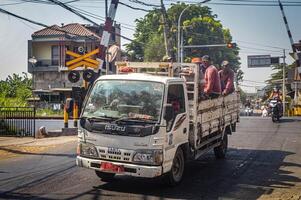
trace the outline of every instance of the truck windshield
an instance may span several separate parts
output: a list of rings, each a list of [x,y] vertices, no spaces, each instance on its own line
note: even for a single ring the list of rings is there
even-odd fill
[[[158,122],[160,118],[162,104],[163,100],[164,84],[155,82],[140,81],[128,80],[98,80],[92,90],[85,106],[82,117],[93,118],[102,118],[115,119],[128,120],[133,119],[138,120]]]

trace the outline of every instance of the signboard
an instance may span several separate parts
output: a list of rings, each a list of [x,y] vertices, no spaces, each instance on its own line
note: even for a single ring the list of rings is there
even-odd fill
[[[70,61],[66,62],[66,66],[67,66],[69,70],[73,70],[79,67],[85,66],[88,67],[95,69],[97,69],[99,66],[99,61],[89,58],[89,57],[94,55],[100,52],[98,48],[90,52],[83,55],[78,54],[68,50],[66,51],[66,55],[70,55],[70,56],[74,57],[74,59]]]
[[[271,65],[271,56],[269,55],[251,55],[253,56],[248,56],[248,68],[253,68],[270,67]]]

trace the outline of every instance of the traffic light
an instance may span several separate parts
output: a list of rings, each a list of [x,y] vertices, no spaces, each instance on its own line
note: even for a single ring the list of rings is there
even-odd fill
[[[235,43],[227,43],[227,48],[236,48],[237,46],[237,44]]]

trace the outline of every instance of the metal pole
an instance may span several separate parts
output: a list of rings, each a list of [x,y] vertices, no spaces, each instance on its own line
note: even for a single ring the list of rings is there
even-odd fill
[[[33,62],[32,66],[33,64],[33,81],[32,79],[33,88],[32,93],[33,97],[34,109],[36,108],[36,101],[34,93],[35,87],[35,65]]]
[[[183,10],[180,14],[178,20],[178,38],[177,36],[178,42],[178,48],[177,46],[178,52],[178,57],[177,61],[180,62],[181,60],[181,46],[180,48],[181,42],[181,30],[180,25],[182,16],[185,11],[191,6],[193,5],[191,4],[189,5],[185,8]]]
[[[183,57],[184,57],[184,48],[183,48],[183,37],[185,37],[183,36],[183,33],[181,34],[181,47],[180,47],[180,51],[181,51],[181,59],[180,58],[181,66],[183,62]],[[182,31],[183,32],[183,31]]]
[[[285,114],[285,96],[286,98],[285,90],[285,72],[286,60],[285,60],[286,58],[285,53],[285,49],[283,49],[283,84],[282,88],[283,86],[282,91],[283,89],[282,94],[283,99],[282,97],[283,109],[283,117]]]
[[[106,53],[106,75],[110,74],[109,73],[109,53],[107,48]]]
[[[189,5],[185,8],[183,10],[180,14],[178,20],[178,38],[177,36],[178,42],[177,49],[178,57],[177,61],[180,62],[181,58],[180,60],[181,56],[181,50],[182,48],[180,47],[181,43],[181,33],[180,29],[181,29],[180,25],[181,23],[181,19],[183,14],[187,9],[193,5],[194,4],[191,4]],[[209,0],[205,0],[199,3],[196,4],[200,5],[204,3],[211,1]]]

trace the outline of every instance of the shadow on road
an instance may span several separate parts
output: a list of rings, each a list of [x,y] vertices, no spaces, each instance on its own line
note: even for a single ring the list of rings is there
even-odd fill
[[[227,158],[223,160],[216,160],[213,154],[207,154],[202,158],[187,165],[183,182],[178,186],[173,188],[165,185],[162,178],[150,179],[135,178],[126,176],[118,176],[112,182],[106,183],[99,181],[99,185],[94,185],[90,190],[83,186],[88,183],[77,181],[78,186],[75,193],[71,185],[66,184],[72,179],[78,180],[80,176],[81,171],[73,166],[66,166],[64,170],[55,170],[49,173],[45,176],[9,191],[1,191],[0,198],[11,199],[57,199],[51,198],[51,194],[56,191],[45,191],[38,194],[27,192],[26,188],[37,187],[41,187],[41,183],[46,186],[50,183],[55,181],[56,184],[62,184],[65,192],[60,194],[62,195],[60,199],[121,199],[149,199],[154,197],[158,199],[172,198],[173,199],[211,199],[216,200],[221,198],[246,199],[256,199],[265,194],[271,194],[275,189],[282,188],[291,188],[301,181],[301,179],[294,174],[293,169],[301,169],[301,164],[284,161],[286,157],[295,154],[291,152],[275,150],[263,150],[241,149],[229,148]],[[86,180],[92,181],[90,177],[85,177]],[[45,197],[45,194],[49,194],[49,198]],[[62,182],[66,179],[66,183]],[[96,180],[96,175],[93,179]]]
[[[299,118],[281,118],[280,121],[280,123],[286,123],[297,122],[301,122],[301,119]]]
[[[7,147],[0,147],[0,150],[11,153],[19,155],[30,155],[47,156],[51,156],[68,157],[75,157],[75,154],[71,154],[55,153],[49,153],[33,152],[24,151],[17,149],[15,149]]]
[[[154,196],[162,199],[166,198],[185,199],[219,199],[220,197],[227,198],[235,198],[256,199],[262,195],[271,193],[276,188],[288,188],[292,187],[297,183],[301,181],[301,179],[293,175],[293,172],[286,170],[287,167],[301,167],[301,165],[284,161],[285,157],[294,153],[274,150],[260,150],[238,149],[229,149],[228,159],[222,160],[215,160],[213,155],[209,154],[197,161],[189,163],[186,168],[183,182],[178,186],[173,188],[165,186],[162,178],[152,179],[144,179],[129,177],[117,177],[115,181],[96,186],[91,190],[67,199],[80,198],[93,198],[97,199],[100,194],[104,191],[114,191],[133,194],[141,196],[141,199],[147,199],[147,196]]]

